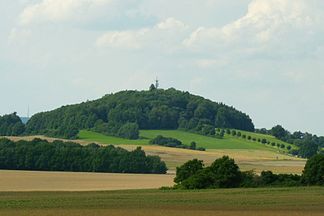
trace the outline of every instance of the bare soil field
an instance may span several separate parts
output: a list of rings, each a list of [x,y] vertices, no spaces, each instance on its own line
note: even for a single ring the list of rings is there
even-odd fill
[[[174,176],[169,174],[165,175],[139,174],[123,174],[101,173],[85,173],[63,172],[14,171],[0,170],[0,191],[74,191],[94,191],[113,190],[136,189],[150,189],[159,188],[163,186],[173,186],[173,180]]]

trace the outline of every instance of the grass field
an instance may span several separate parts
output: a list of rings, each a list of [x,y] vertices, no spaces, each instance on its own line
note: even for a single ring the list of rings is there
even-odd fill
[[[151,190],[114,191],[98,192],[0,192],[0,215],[9,215],[16,216],[21,215],[32,216],[36,215],[57,216],[63,215],[68,216],[77,216],[89,215],[102,216],[106,215],[153,216],[178,216],[184,215],[188,216],[195,215],[204,216],[219,215],[230,216],[228,215],[249,216],[268,216],[277,215],[288,216],[323,215],[324,209],[324,187],[318,187],[302,188],[291,188],[227,189],[196,191],[173,191]]]
[[[113,144],[117,145],[122,144],[147,145],[149,144],[149,140],[154,138],[158,135],[175,138],[183,142],[184,144],[189,145],[192,141],[196,142],[198,147],[203,147],[207,149],[258,149],[277,150],[277,147],[270,147],[261,143],[247,140],[229,135],[225,135],[224,139],[219,139],[200,135],[183,131],[177,130],[141,130],[140,135],[141,139],[137,140],[131,140],[119,138],[111,136],[107,136],[102,134],[84,130],[79,133],[79,137],[81,140],[92,141],[101,143],[106,144]],[[272,142],[281,143],[285,142],[280,141],[274,137],[267,135],[259,134],[250,132],[240,131],[244,134],[250,135],[258,139],[266,138],[268,140]]]

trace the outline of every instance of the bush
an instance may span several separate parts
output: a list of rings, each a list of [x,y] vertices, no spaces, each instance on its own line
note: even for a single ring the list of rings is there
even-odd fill
[[[182,166],[177,168],[177,172],[175,182],[179,184],[176,187],[187,189],[194,189],[217,188],[226,188],[239,187],[241,183],[241,173],[238,167],[235,163],[233,159],[231,159],[227,156],[223,156],[223,157],[215,160],[210,167],[204,168],[203,167],[202,161],[195,160],[189,161]]]
[[[319,154],[310,158],[307,162],[304,169],[302,177],[302,182],[307,185],[324,185],[324,155]]]
[[[262,144],[266,144],[267,142],[267,140],[266,139],[262,139],[261,142]]]
[[[138,139],[139,137],[139,129],[138,124],[134,123],[127,123],[120,127],[120,128],[118,132],[118,136],[123,138],[130,139]]]
[[[242,135],[240,131],[238,132],[237,133],[237,137],[241,137],[241,135]]]
[[[243,139],[246,139],[246,135],[244,133],[242,136]]]
[[[204,165],[202,161],[197,159],[194,159],[187,162],[181,166],[176,168],[176,176],[173,182],[180,183],[192,176],[196,174],[198,171],[203,169]]]
[[[253,139],[252,138],[250,135],[246,138],[249,140]]]
[[[231,131],[232,136],[236,136],[237,132],[234,130]]]

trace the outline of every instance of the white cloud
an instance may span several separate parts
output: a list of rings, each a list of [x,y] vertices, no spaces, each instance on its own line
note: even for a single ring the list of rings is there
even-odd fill
[[[265,52],[271,55],[283,52],[288,55],[297,55],[301,52],[314,51],[314,43],[319,43],[321,32],[323,30],[321,20],[324,16],[322,10],[318,10],[315,1],[297,0],[293,1],[289,0],[253,0],[249,5],[246,15],[220,28],[214,27],[205,28],[201,27],[197,28],[190,36],[183,41],[184,45],[190,48],[199,50],[220,49],[219,51],[226,49],[240,51],[250,54],[260,54],[260,52]],[[305,44],[310,45],[305,49]]]
[[[151,45],[155,46],[158,44],[172,43],[174,45],[178,44],[179,46],[182,38],[181,36],[186,32],[188,26],[180,21],[173,18],[168,18],[161,22],[150,28],[144,28],[136,30],[122,31],[111,31],[107,32],[101,36],[97,39],[96,44],[98,47],[102,47],[125,48],[136,49]]]
[[[75,20],[84,19],[90,14],[94,15],[94,9],[97,9],[111,2],[113,0],[43,0],[38,3],[27,6],[23,11],[20,16],[20,23],[23,25],[27,25],[35,23],[50,22],[56,22],[65,21],[70,19]]]
[[[163,21],[156,25],[158,26],[155,26],[159,29],[184,29],[188,27],[182,22],[171,17],[172,18],[167,18],[167,19]]]
[[[137,49],[141,47],[140,39],[150,30],[148,29],[140,29],[142,30],[134,31],[114,31],[108,32],[103,35],[97,39],[96,45],[99,47],[107,47],[122,48],[126,48]]]

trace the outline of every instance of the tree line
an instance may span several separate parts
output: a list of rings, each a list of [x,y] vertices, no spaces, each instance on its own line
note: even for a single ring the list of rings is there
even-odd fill
[[[286,174],[275,174],[270,171],[262,171],[260,175],[257,175],[252,171],[241,172],[235,161],[227,156],[217,159],[209,166],[205,168],[203,161],[196,159],[191,160],[179,167],[177,167],[176,174],[174,181],[176,184],[173,188],[180,189],[197,189],[220,188],[254,187],[278,187],[297,186],[324,185],[324,155],[315,155],[307,161],[302,175]]]
[[[292,154],[293,154],[292,150],[293,150],[291,145],[287,145],[283,143],[278,143],[271,141],[270,141],[265,138],[257,138],[250,135],[247,135],[243,133],[245,132],[238,131],[231,129],[216,129],[221,131],[221,133],[225,133],[232,136],[240,138],[249,140],[250,141],[258,142],[262,144],[267,145],[274,147],[276,147],[280,149],[286,149]]]
[[[128,151],[124,149],[110,145],[108,146],[100,146],[96,144],[91,144],[84,146],[71,142],[65,142],[57,140],[52,142],[49,142],[45,140],[37,139],[30,141],[25,141],[23,140],[15,142],[5,138],[1,138],[0,141],[0,169],[19,170],[61,171],[88,172],[128,173],[149,173],[164,174],[167,170],[166,164],[157,156],[147,156],[143,150],[139,147],[132,151]]]
[[[324,154],[323,150],[320,149],[324,147],[324,136],[318,136],[310,133],[306,133],[298,131],[291,133],[280,125],[278,125],[268,130],[264,128],[256,130],[256,131],[260,133],[272,135],[281,140],[288,143],[293,144],[299,147],[298,151],[297,149],[291,151],[292,154],[297,155],[304,158],[309,158],[318,153],[322,153]]]
[[[197,146],[196,142],[192,141],[190,144],[190,146],[186,145],[183,144],[180,140],[173,138],[169,137],[165,137],[161,135],[159,135],[151,140],[150,139],[150,144],[163,146],[168,147],[176,148],[189,149],[194,150],[205,151],[206,149],[202,147],[197,147]]]
[[[100,99],[92,101],[88,101],[80,104],[65,106],[52,111],[39,113],[33,116],[27,123],[25,133],[28,134],[43,134],[55,137],[70,138],[76,138],[79,130],[84,129],[88,129],[108,135],[118,136],[130,139],[138,139],[138,130],[143,129],[180,129],[206,135],[215,135],[215,127],[222,127],[233,128],[250,131],[254,131],[254,126],[249,116],[229,106],[211,101],[199,96],[194,95],[171,88],[166,90],[160,89],[152,89],[148,91],[123,91],[113,94],[107,95]]]

